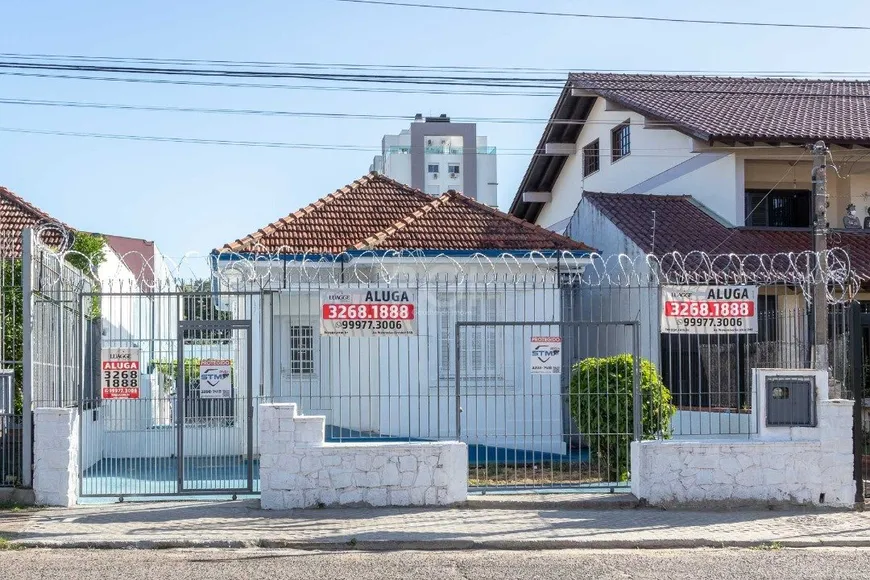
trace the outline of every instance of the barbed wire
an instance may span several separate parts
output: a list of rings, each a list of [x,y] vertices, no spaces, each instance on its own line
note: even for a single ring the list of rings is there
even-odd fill
[[[550,252],[474,253],[459,255],[450,252],[365,250],[335,254],[301,253],[289,248],[253,247],[246,253],[222,250],[206,254],[191,251],[180,258],[146,256],[139,252],[119,253],[113,269],[108,261],[96,265],[91,258],[73,249],[75,234],[58,224],[48,223],[33,229],[40,267],[36,269],[39,290],[62,286],[69,291],[83,291],[88,286],[99,292],[145,293],[162,292],[223,292],[327,289],[331,286],[360,284],[412,285],[442,284],[460,287],[471,284],[525,285],[530,291],[538,287],[571,286],[583,288],[652,288],[660,286],[727,285],[783,286],[797,288],[810,303],[814,285],[824,281],[829,304],[853,302],[864,279],[852,267],[848,253],[840,247],[821,253],[810,251],[787,253],[737,255],[699,252],[637,255],[558,251]]]

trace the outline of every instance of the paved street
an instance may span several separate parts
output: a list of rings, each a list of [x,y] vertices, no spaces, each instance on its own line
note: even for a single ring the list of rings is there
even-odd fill
[[[870,547],[870,514],[858,512],[806,511],[666,511],[654,509],[453,509],[330,509],[281,512],[260,510],[256,501],[215,502],[133,503],[81,506],[68,509],[49,509],[33,513],[26,522],[19,519],[13,541],[27,547],[249,548],[297,548],[312,549],[351,546],[368,549],[539,548],[624,548],[751,547],[775,541],[785,547],[825,546]]]
[[[763,579],[870,579],[870,550],[825,548],[756,550],[719,549],[640,551],[581,551],[577,550],[522,552],[489,551],[455,552],[315,553],[292,551],[244,550],[92,551],[64,550],[32,550],[0,552],[0,566],[5,580],[55,579],[102,580],[121,578],[128,580],[152,580],[160,578],[207,580],[305,578],[368,580],[373,579],[469,579],[480,580],[513,578],[606,580],[611,579],[728,579],[732,578]]]

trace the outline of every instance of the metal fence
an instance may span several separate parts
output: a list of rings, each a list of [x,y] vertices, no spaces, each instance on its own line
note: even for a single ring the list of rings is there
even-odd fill
[[[0,487],[10,487],[22,484],[21,453],[22,426],[21,415],[21,388],[23,369],[23,291],[21,275],[21,258],[20,253],[7,236],[0,235],[0,391],[0,473]]]
[[[822,256],[823,270],[818,269],[815,255],[738,256],[677,255],[604,258],[596,255],[453,256],[362,252],[331,258],[285,255],[210,255],[208,276],[182,278],[179,265],[143,276],[128,272],[83,274],[67,265],[62,255],[37,246],[31,259],[33,328],[17,358],[26,384],[32,384],[32,405],[78,405],[82,413],[82,495],[123,496],[187,493],[254,493],[259,490],[256,407],[261,401],[296,402],[304,413],[326,415],[327,439],[334,442],[460,440],[469,444],[469,477],[472,488],[571,488],[626,489],[630,470],[629,443],[634,438],[748,437],[758,429],[751,369],[763,367],[807,368],[811,357],[812,286],[822,275],[828,290],[829,344],[833,389],[849,390],[852,336],[846,309],[860,290],[845,255],[834,251]],[[702,311],[667,318],[662,310],[674,293],[692,297],[710,287],[751,290],[752,316],[724,315],[726,328],[707,333]],[[136,397],[107,399],[103,363],[109,350],[134,351],[142,377]],[[225,371],[229,378],[224,390],[204,385],[204,377]],[[742,333],[735,325],[751,318],[758,326]],[[27,413],[23,414],[23,441],[27,441]]]

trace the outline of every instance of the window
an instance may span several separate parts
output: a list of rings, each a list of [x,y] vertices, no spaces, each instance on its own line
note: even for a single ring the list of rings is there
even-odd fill
[[[811,199],[811,192],[807,190],[779,190],[747,189],[745,193],[745,222],[747,226],[764,227],[810,227]]]
[[[439,173],[440,168],[439,164],[428,164],[428,173],[432,174],[436,174]]]
[[[449,173],[458,175],[460,172],[460,165],[458,164],[448,164],[448,171]]]
[[[312,326],[290,326],[290,370],[292,375],[310,375],[314,373],[314,332]]]
[[[583,176],[586,177],[598,171],[600,167],[599,141],[597,139],[582,148],[583,161]]]
[[[439,377],[443,380],[451,380],[455,377],[456,367],[456,322],[484,322],[497,320],[497,299],[495,294],[481,293],[443,293],[438,293],[437,304],[438,326],[438,365]],[[460,328],[461,352],[460,375],[465,380],[497,379],[504,376],[503,346],[504,340],[499,341],[496,326],[468,326]]]
[[[630,121],[626,121],[612,130],[611,138],[612,150],[612,163],[630,154]]]

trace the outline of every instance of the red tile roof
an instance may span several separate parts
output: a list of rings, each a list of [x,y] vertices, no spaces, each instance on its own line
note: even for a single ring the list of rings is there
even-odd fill
[[[523,192],[551,192],[567,160],[568,155],[544,155],[547,143],[575,143],[596,101],[600,97],[645,116],[653,125],[662,125],[709,143],[719,142],[729,145],[742,142],[809,144],[821,139],[829,144],[870,146],[870,81],[656,75],[601,73],[571,73],[560,94],[509,210],[512,214],[534,223],[544,206],[543,202],[523,201]]]
[[[22,231],[27,228],[34,228],[48,224],[55,224],[71,232],[72,228],[55,219],[46,213],[7,189],[0,187],[0,259],[21,257],[22,247]],[[61,246],[65,241],[59,229],[47,228],[42,233],[42,240],[46,243],[53,246]]]
[[[823,80],[776,78],[750,78],[621,74],[575,73],[570,75],[570,84],[620,104],[651,119],[674,123],[674,128],[706,141],[791,141],[803,144],[821,139],[833,143],[870,144],[870,81]]]
[[[506,251],[529,250],[561,250],[590,251],[585,245],[503,213],[453,191],[448,192],[437,198],[381,175],[372,173],[281,219],[243,238],[227,244],[216,251],[307,253],[336,254],[352,250],[375,249],[408,251],[415,250],[497,250]]]
[[[672,252],[688,253],[698,251],[714,254],[734,254],[741,255],[758,254],[797,253],[812,250],[811,231],[802,229],[755,228],[731,228],[714,218],[689,196],[673,196],[584,192],[583,197],[613,223],[644,252],[662,255]],[[828,237],[829,248],[842,248],[848,252],[853,270],[863,279],[870,277],[870,232],[837,230]],[[653,237],[653,212],[656,232]]]

